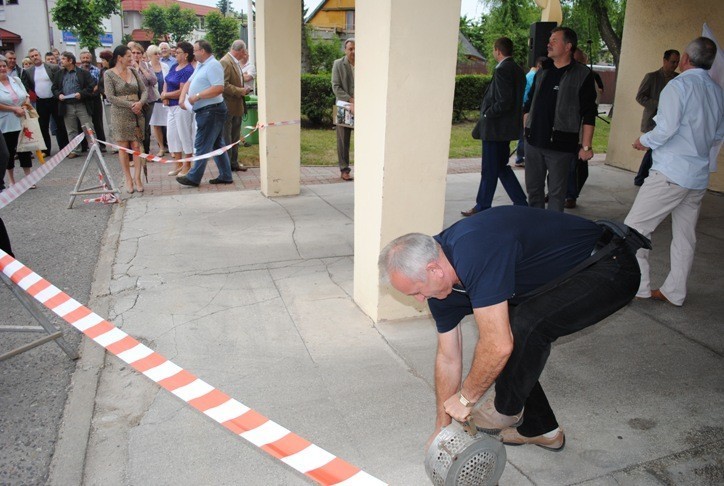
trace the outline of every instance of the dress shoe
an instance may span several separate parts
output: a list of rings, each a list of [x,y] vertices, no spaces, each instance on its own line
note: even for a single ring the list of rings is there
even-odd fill
[[[651,291],[651,299],[663,302],[679,307],[682,305],[678,305],[671,302],[660,290],[661,289],[656,289]]]
[[[564,208],[568,209],[572,209],[576,207],[576,199],[568,198],[566,198],[564,202]]]
[[[233,184],[234,182],[233,180],[225,181],[227,180],[222,180],[219,178],[209,179],[209,183],[212,184],[216,185],[217,184]]]
[[[239,166],[237,167],[232,167],[231,171],[240,171],[244,172],[248,170],[248,167],[244,166],[243,164],[239,164]]]
[[[177,176],[181,172],[181,168],[178,168],[173,170],[169,172],[168,171],[168,176]]]
[[[353,179],[353,178],[348,171],[345,171],[341,173],[341,179],[345,181],[352,181]]]
[[[502,430],[500,434],[502,442],[507,445],[517,445],[532,444],[553,451],[559,451],[563,449],[565,445],[565,436],[564,431],[560,428],[558,428],[557,432],[553,438],[549,438],[544,435],[541,435],[533,437],[526,437],[521,435],[516,428],[507,428]]]
[[[471,419],[476,426],[478,430],[490,434],[497,434],[503,429],[511,427],[516,427],[522,423],[524,410],[521,410],[518,414],[510,416],[499,413],[495,407],[494,400],[486,400],[481,405],[474,408],[471,414]]]
[[[178,176],[177,178],[176,176],[176,181],[180,184],[193,187],[197,187],[200,185],[197,183],[192,181],[185,176]]]
[[[480,212],[474,207],[469,210],[465,211],[461,211],[461,215],[465,217],[468,217]]]
[[[73,159],[78,157],[80,155],[74,152],[72,152],[67,155],[68,160],[69,159]]]

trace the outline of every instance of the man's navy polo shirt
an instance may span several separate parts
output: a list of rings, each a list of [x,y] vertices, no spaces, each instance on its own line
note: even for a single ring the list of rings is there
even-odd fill
[[[445,299],[428,298],[428,303],[440,334],[454,329],[464,316],[471,314],[473,309],[493,305],[533,290],[553,280],[590,256],[595,245],[603,230],[592,221],[568,214],[520,206],[502,206],[489,209],[473,216],[459,221],[435,237],[460,279],[463,292],[455,290]]]

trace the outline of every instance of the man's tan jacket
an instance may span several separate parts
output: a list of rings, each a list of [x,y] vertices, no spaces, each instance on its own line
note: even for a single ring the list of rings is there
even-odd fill
[[[224,69],[224,83],[223,98],[228,110],[228,114],[234,116],[242,116],[244,113],[244,99],[243,80],[241,70],[236,61],[228,52],[219,60]]]

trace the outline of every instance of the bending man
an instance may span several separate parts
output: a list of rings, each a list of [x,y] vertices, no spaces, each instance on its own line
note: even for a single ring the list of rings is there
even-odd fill
[[[478,429],[491,433],[501,432],[505,444],[533,444],[555,450],[562,448],[565,442],[564,434],[538,381],[555,340],[595,324],[625,306],[634,296],[639,283],[640,273],[633,249],[622,239],[596,223],[576,216],[519,206],[500,206],[459,221],[435,237],[414,233],[399,237],[383,249],[379,261],[381,275],[397,290],[420,301],[427,301],[438,330],[438,344],[435,368],[437,415],[434,436],[453,419],[463,422],[470,414]],[[473,314],[480,333],[471,368],[466,378],[462,380],[462,336],[459,323],[468,314]],[[472,409],[495,382],[495,395]],[[591,258],[592,251],[598,247],[599,251]]]

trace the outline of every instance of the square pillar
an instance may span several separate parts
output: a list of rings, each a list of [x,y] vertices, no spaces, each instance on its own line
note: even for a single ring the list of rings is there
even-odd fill
[[[301,3],[297,0],[256,0],[257,50],[257,86],[259,101],[259,122],[263,124],[295,120],[300,120],[301,90]],[[259,133],[259,140],[261,179],[261,192],[268,197],[296,195],[300,193],[300,124],[262,128]]]
[[[436,233],[442,230],[457,55],[460,0],[445,2],[434,0],[382,0],[373,2],[356,2],[355,126],[354,293],[356,303],[375,321],[411,317],[427,311],[427,306],[380,287],[377,261],[380,249],[397,236],[411,232]]]

